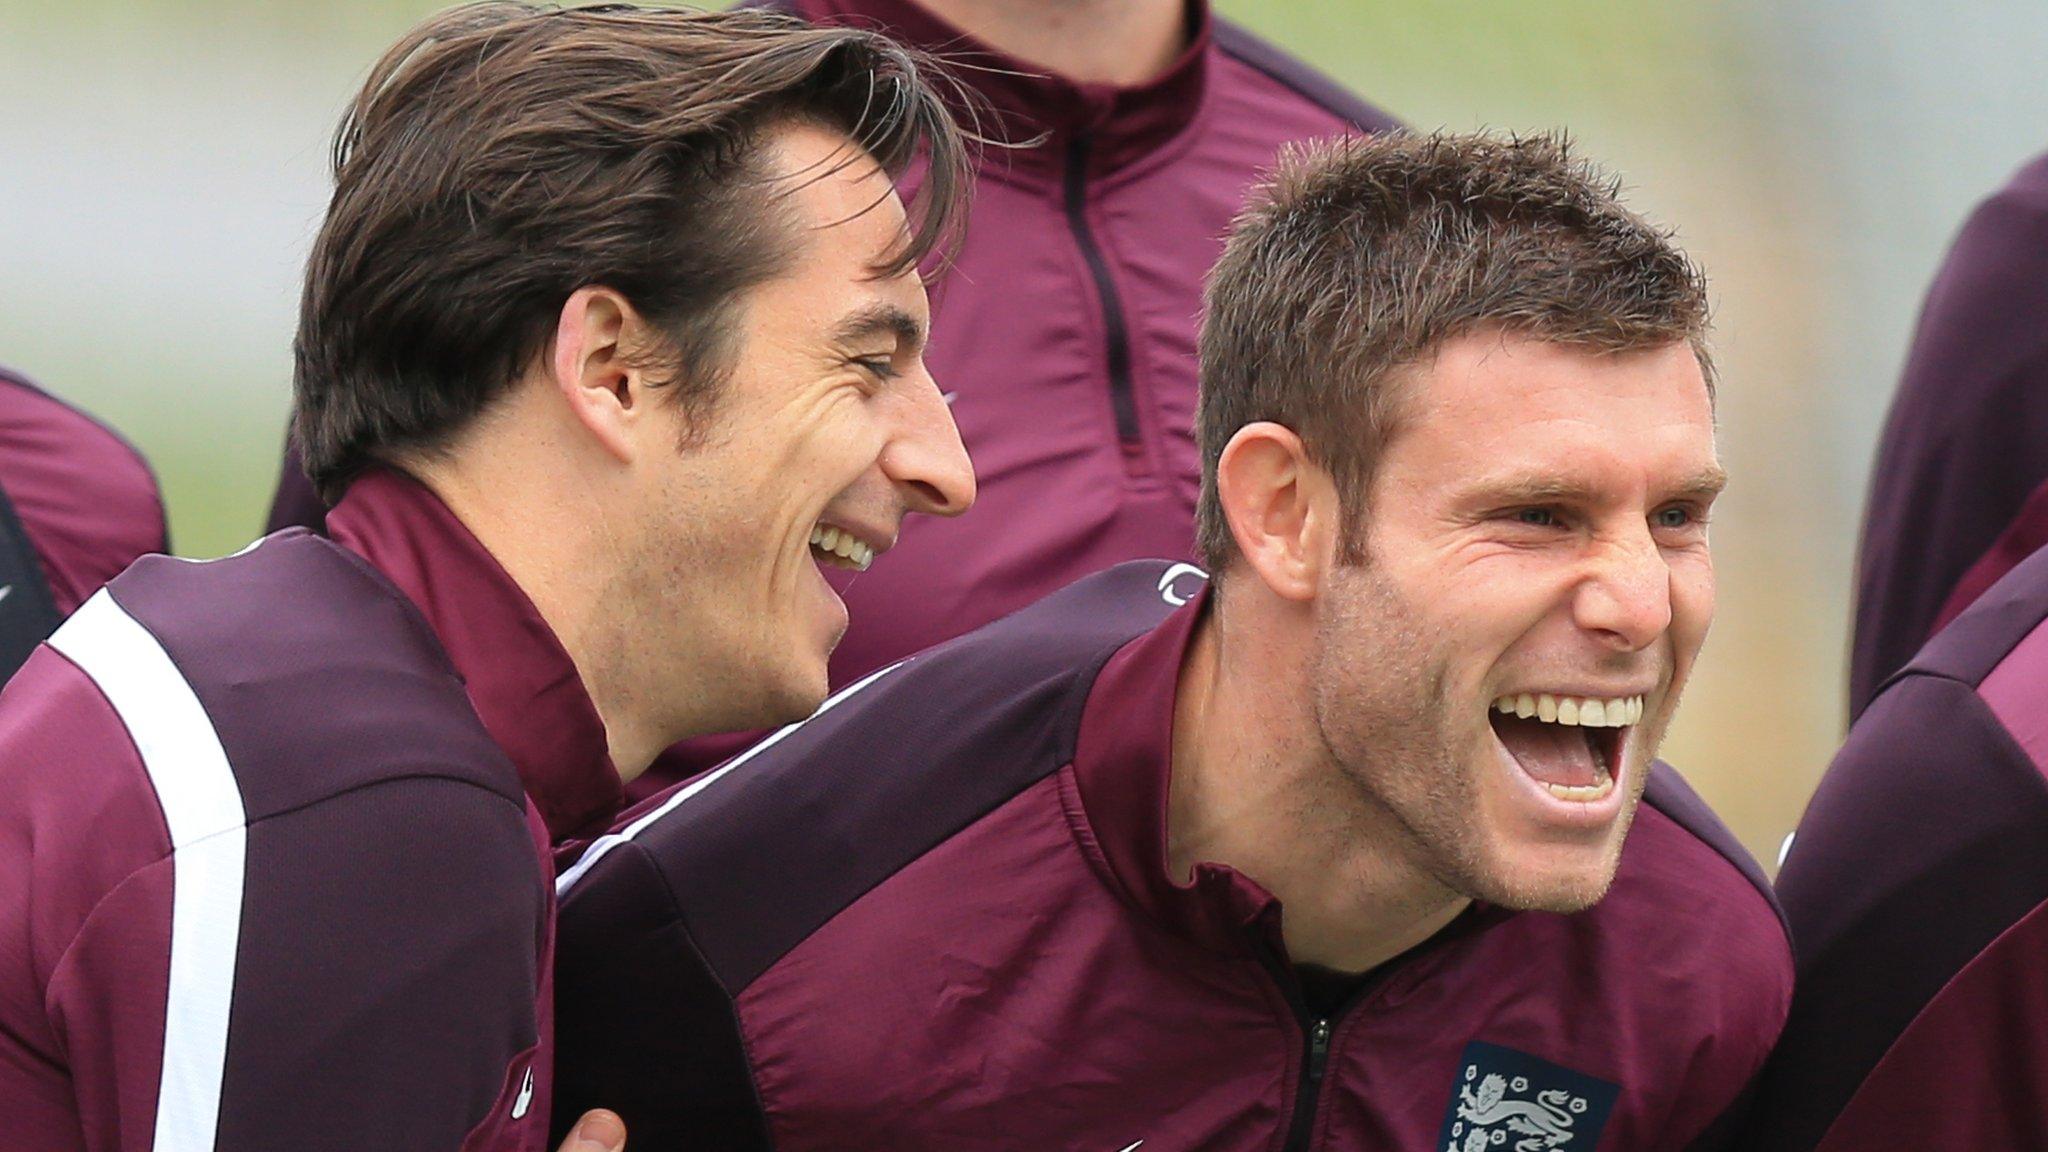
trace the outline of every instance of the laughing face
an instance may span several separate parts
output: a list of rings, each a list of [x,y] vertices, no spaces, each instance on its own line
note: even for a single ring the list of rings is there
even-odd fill
[[[1339,568],[1317,607],[1316,714],[1323,741],[1353,790],[1383,817],[1413,864],[1456,893],[1505,906],[1573,911],[1597,902],[1610,884],[1648,769],[1709,626],[1715,600],[1705,516],[1721,485],[1710,398],[1695,356],[1685,344],[1626,354],[1603,354],[1492,333],[1453,340],[1409,384],[1402,419],[1380,462],[1367,505],[1365,563]]]
[[[874,270],[904,237],[905,215],[886,175],[845,137],[823,129],[795,125],[773,133],[765,145],[799,236],[791,268],[744,296],[737,320],[736,362],[702,437],[662,460],[661,497],[647,503],[662,520],[642,537],[663,542],[644,577],[667,591],[665,623],[675,634],[640,642],[664,644],[692,660],[692,718],[736,729],[800,719],[826,695],[826,660],[847,625],[846,608],[824,578],[825,569],[864,570],[892,545],[907,513],[958,515],[975,499],[974,477],[955,425],[922,358],[928,323],[926,292],[915,271],[883,277]]]

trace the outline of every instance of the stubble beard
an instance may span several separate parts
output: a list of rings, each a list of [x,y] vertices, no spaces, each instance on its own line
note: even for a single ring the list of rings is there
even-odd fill
[[[1353,810],[1335,826],[1384,841],[1374,856],[1450,893],[1505,908],[1571,913],[1589,908],[1607,894],[1646,774],[1647,755],[1627,767],[1631,794],[1621,813],[1609,851],[1598,867],[1555,875],[1528,875],[1493,852],[1482,806],[1483,774],[1495,769],[1472,759],[1473,725],[1486,723],[1480,703],[1452,699],[1449,656],[1433,645],[1419,613],[1370,566],[1358,566],[1340,576],[1318,625],[1312,671],[1317,734],[1335,773],[1334,801]]]

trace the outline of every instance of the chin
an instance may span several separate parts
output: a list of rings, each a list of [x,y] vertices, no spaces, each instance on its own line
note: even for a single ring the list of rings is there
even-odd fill
[[[1616,834],[1610,841],[1594,844],[1494,845],[1482,867],[1472,870],[1457,887],[1464,895],[1496,906],[1523,911],[1543,911],[1568,914],[1584,911],[1598,903],[1608,893],[1618,868],[1622,837]]]

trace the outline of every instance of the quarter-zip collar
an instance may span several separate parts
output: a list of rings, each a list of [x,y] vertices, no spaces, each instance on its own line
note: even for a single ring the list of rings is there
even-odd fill
[[[604,825],[622,805],[623,785],[609,754],[605,729],[569,655],[526,594],[481,543],[436,495],[409,475],[382,468],[356,479],[326,520],[331,538],[364,558],[414,602],[445,649],[489,735],[509,756],[554,841]]]
[[[1148,83],[1131,87],[1075,83],[1001,52],[969,35],[910,0],[794,0],[794,12],[811,22],[882,28],[899,40],[964,66],[953,69],[953,75],[988,101],[995,114],[989,135],[1001,140],[1022,141],[1046,137],[1031,148],[990,148],[982,161],[985,173],[1058,173],[1066,162],[1073,139],[1087,138],[1088,176],[1106,175],[1154,152],[1189,125],[1199,111],[1205,89],[1212,20],[1207,0],[1188,0],[1184,25],[1191,31],[1188,44],[1167,71]]]
[[[1077,739],[1074,766],[1076,784],[1093,838],[1127,898],[1161,924],[1213,950],[1242,955],[1264,949],[1283,957],[1279,901],[1255,881],[1225,864],[1198,863],[1188,883],[1169,875],[1167,833],[1174,709],[1180,670],[1197,626],[1211,609],[1212,592],[1206,589],[1154,629],[1125,645],[1099,672],[1085,706]]]

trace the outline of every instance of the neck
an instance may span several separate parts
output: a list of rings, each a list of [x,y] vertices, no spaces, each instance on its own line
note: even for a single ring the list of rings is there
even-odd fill
[[[500,427],[477,431],[461,451],[406,462],[406,469],[433,491],[506,571],[533,605],[568,655],[605,728],[609,755],[623,782],[637,778],[670,742],[657,702],[635,686],[646,678],[634,676],[626,658],[632,648],[618,626],[632,612],[622,609],[621,596],[631,596],[630,581],[605,577],[619,551],[602,511],[609,503],[565,480],[569,472],[558,456],[544,460],[527,445],[548,445],[553,438]]]
[[[916,0],[921,6],[980,41],[1033,66],[1078,83],[1131,87],[1147,83],[1165,72],[1185,48],[1189,37],[1184,0]]]
[[[1255,880],[1282,903],[1284,942],[1291,960],[1346,972],[1364,972],[1423,942],[1453,920],[1470,903],[1404,858],[1402,834],[1361,797],[1317,736],[1309,662],[1314,628],[1310,607],[1280,601],[1258,586],[1219,591],[1184,660],[1176,698],[1168,811],[1168,865],[1175,880],[1184,882],[1198,862],[1222,863]],[[1247,585],[1257,576],[1239,574]]]

